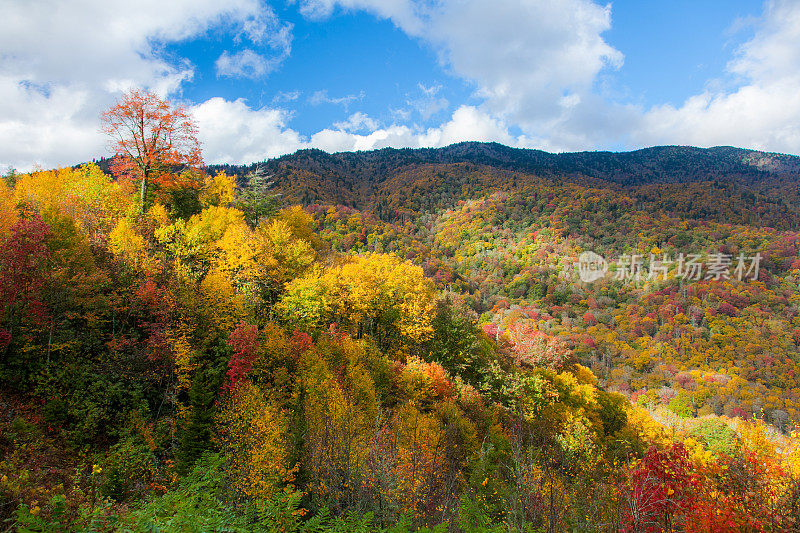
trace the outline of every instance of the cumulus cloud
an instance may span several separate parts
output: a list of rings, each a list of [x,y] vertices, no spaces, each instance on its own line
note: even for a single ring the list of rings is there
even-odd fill
[[[424,129],[398,124],[380,128],[378,122],[361,112],[354,113],[344,121],[306,137],[288,127],[289,114],[284,110],[270,109],[253,110],[241,99],[230,101],[216,97],[192,108],[207,163],[251,163],[310,147],[332,152],[378,149],[388,147],[440,147],[465,140],[497,141],[516,146],[523,146],[508,131],[507,124],[473,106],[463,106],[457,109],[448,120],[438,127]]]
[[[211,163],[251,163],[282,155],[308,146],[297,132],[287,127],[288,116],[285,111],[273,109],[253,110],[241,99],[229,101],[219,97],[215,97],[193,107],[192,111],[197,124],[206,162]]]
[[[371,118],[363,112],[356,112],[348,117],[345,121],[334,123],[334,127],[341,130],[350,132],[371,131],[378,130],[379,124],[376,120]]]
[[[655,144],[733,145],[800,154],[800,36],[800,3],[793,0],[767,0],[763,15],[755,21],[755,36],[738,49],[726,68],[734,83],[723,84],[710,79],[705,92],[688,97],[681,106],[657,105],[647,109],[640,106],[612,101],[600,95],[596,84],[603,71],[621,68],[624,56],[602,37],[611,26],[611,4],[601,5],[589,0],[435,0],[302,0],[303,13],[312,18],[328,17],[334,9],[363,10],[393,22],[397,27],[436,50],[443,66],[454,74],[475,83],[480,113],[518,127],[523,133],[512,140],[517,144],[559,151],[615,146],[636,147]],[[408,105],[424,115],[437,109],[435,105],[426,112],[423,104],[427,95]],[[394,110],[395,117],[410,119],[410,109]],[[504,138],[499,127],[495,141]],[[448,130],[445,123],[438,131]]]
[[[103,140],[97,131],[97,115],[113,101],[115,93],[133,85],[155,88],[163,95],[173,93],[195,74],[191,65],[161,57],[157,44],[196,36],[218,25],[236,25],[240,39],[275,50],[278,60],[291,50],[291,25],[280,23],[271,10],[255,0],[235,0],[223,8],[209,0],[174,2],[164,6],[154,1],[131,14],[112,2],[98,2],[82,10],[68,9],[53,1],[51,6],[30,9],[21,0],[14,5],[24,24],[7,24],[0,41],[9,52],[3,58],[4,76],[0,81],[0,142],[0,160],[25,168],[37,160],[45,165],[66,164],[103,153]],[[424,129],[403,123],[409,118],[401,109],[394,117],[398,122],[383,128],[372,118],[359,113],[305,138],[288,126],[289,112],[276,109],[252,109],[244,101],[213,98],[194,107],[207,162],[251,162],[313,145],[330,151],[398,146],[439,146],[463,140],[493,140],[518,145],[541,141],[539,137],[514,137],[508,133],[508,118],[489,106],[460,106],[440,126]],[[305,14],[314,17],[326,17],[336,5],[351,9],[367,9],[384,18],[388,18],[412,36],[425,39],[439,51],[442,61],[465,78],[476,79],[487,99],[517,98],[522,108],[523,92],[510,96],[498,87],[515,84],[496,77],[501,72],[491,65],[480,67],[481,57],[516,65],[509,72],[553,69],[554,59],[540,65],[543,49],[532,58],[513,49],[528,47],[531,30],[523,21],[504,33],[496,25],[519,17],[508,0],[502,0],[494,11],[504,11],[505,20],[481,1],[461,13],[445,1],[436,8],[403,0],[372,2],[368,0],[320,0],[301,4]],[[275,60],[247,47],[237,52],[225,51],[216,64],[219,75],[257,77],[267,74],[275,65]],[[420,94],[407,102],[424,121],[450,106],[437,87],[420,85]],[[364,93],[333,96],[323,89],[307,98],[311,105],[338,105],[346,108],[364,98]],[[597,7],[585,10],[576,20],[590,20],[598,31],[603,30],[608,11]],[[596,47],[594,68],[614,55],[612,50],[589,38],[588,48]],[[503,36],[513,40],[502,45],[505,54],[496,55],[486,47]],[[581,77],[565,68],[563,78],[576,87],[592,76]],[[88,27],[89,21],[110,29],[105,32],[73,32],[74,27]],[[297,101],[299,92],[277,94],[273,104]],[[39,27],[43,33],[33,36],[13,29]],[[461,29],[449,27],[446,18],[457,15],[456,23],[468,25]],[[495,25],[494,32],[480,29],[486,19]],[[580,101],[558,92],[558,101]],[[573,51],[576,66],[586,56]],[[586,0],[566,0],[581,5],[594,6]],[[525,14],[527,23],[537,17],[530,10]],[[75,69],[75,57],[87,58]],[[430,35],[438,30],[442,34],[434,40]]]
[[[611,24],[611,7],[587,0],[299,0],[302,13],[311,19],[324,19],[336,9],[365,10],[389,21],[436,52],[443,68],[473,85],[475,105],[461,105],[445,116],[451,105],[437,85],[419,85],[419,93],[406,96],[405,108],[390,110],[393,123],[387,126],[360,112],[306,137],[290,127],[291,110],[250,107],[246,101],[215,98],[193,105],[207,162],[251,162],[312,146],[330,151],[359,150],[387,147],[437,147],[465,140],[482,140],[555,151],[673,143],[706,146],[724,144],[800,153],[800,3],[789,0],[767,1],[763,15],[755,21],[755,36],[737,50],[728,64],[728,83],[710,83],[704,92],[688,97],[682,105],[659,105],[649,108],[610,101],[596,87],[604,71],[620,68],[624,56],[602,37]],[[105,153],[103,137],[98,133],[98,116],[121,91],[133,86],[146,87],[173,98],[195,74],[193,64],[163,54],[163,45],[206,34],[220,28],[236,34],[237,49],[223,52],[216,64],[219,76],[259,78],[274,70],[292,51],[292,24],[282,22],[261,0],[232,0],[224,4],[210,0],[141,1],[134,12],[120,0],[87,0],[78,6],[52,0],[7,0],[0,28],[0,162],[26,170],[37,162],[45,166],[69,164]],[[347,110],[365,94],[332,95],[322,90],[303,97],[309,105],[337,105]],[[271,106],[278,107],[301,101],[300,91],[275,94]],[[444,116],[442,124],[430,127],[431,118]]]
[[[508,133],[508,127],[501,120],[486,113],[473,106],[461,106],[453,114],[450,120],[437,128],[429,128],[420,138],[420,146],[439,147],[463,141],[495,141],[510,145],[515,145],[519,143]]]
[[[3,15],[0,19],[0,127],[0,165],[29,169],[36,163],[46,166],[69,164],[105,153],[105,140],[98,130],[98,118],[101,111],[111,105],[119,92],[133,86],[146,87],[162,95],[174,94],[182,84],[194,76],[194,67],[183,60],[165,57],[162,45],[201,35],[211,28],[226,27],[239,32],[243,38],[263,40],[270,14],[260,0],[232,0],[223,4],[212,0],[141,0],[132,10],[129,3],[121,0],[87,0],[83,2],[8,0],[3,3]],[[289,36],[285,33],[275,39],[286,41]]]
[[[491,112],[530,129],[536,128],[543,120],[553,119],[564,112],[559,104],[565,95],[578,98],[591,91],[596,76],[605,67],[620,67],[623,55],[604,41],[601,34],[611,27],[610,6],[601,7],[588,0],[538,0],[523,2],[516,0],[487,0],[467,3],[444,1],[428,20],[432,30],[426,33],[440,52],[443,62],[459,75],[478,83],[478,95],[485,99],[485,105]]]
[[[661,105],[648,110],[632,135],[636,143],[642,145],[657,143],[692,144],[701,146],[732,145],[782,152],[800,153],[800,45],[800,3],[787,0],[776,0],[766,4],[764,14],[757,22],[753,38],[741,46],[726,68],[741,80],[738,86],[728,90],[710,88],[700,94],[690,96],[681,106]]]
[[[388,147],[418,147],[418,140],[414,133],[409,127],[401,125],[394,125],[387,128],[377,130],[367,134],[357,134],[346,132],[341,130],[325,129],[312,135],[310,139],[309,145],[329,152],[378,149]]]
[[[547,138],[555,123],[562,126],[582,122],[580,115],[596,113],[589,105],[597,76],[605,68],[617,69],[622,65],[623,55],[604,40],[601,34],[611,28],[611,7],[599,5],[590,0],[475,0],[468,2],[457,0],[305,0],[301,5],[308,16],[319,18],[327,16],[337,7],[347,10],[362,9],[389,20],[409,35],[426,43],[437,51],[442,65],[453,73],[476,84],[476,96],[482,100],[481,108],[487,113],[518,126],[532,138]],[[428,117],[450,105],[427,94],[421,101],[408,103]],[[563,136],[561,149],[587,148],[596,140],[595,136],[574,133]]]
[[[412,148],[433,147],[440,147],[463,141],[496,141],[515,146],[519,146],[519,140],[514,138],[508,131],[507,125],[497,118],[489,115],[474,106],[461,106],[452,115],[450,119],[439,126],[422,130],[404,125],[395,124],[386,128],[377,129],[366,134],[353,133],[339,129],[326,129],[311,136],[309,145],[329,152],[378,149],[388,147],[408,147]]]
[[[548,39],[539,35],[543,48],[530,55],[546,55],[550,59],[532,58],[526,67],[509,62],[508,67],[470,65],[471,57],[455,60],[449,51],[460,38],[443,31],[440,51],[452,69],[475,81],[484,103],[460,106],[441,125],[425,129],[407,124],[412,115],[408,109],[394,111],[395,124],[384,127],[362,121],[359,114],[299,141],[300,145],[317,147],[328,151],[363,150],[387,147],[437,147],[465,140],[497,141],[514,146],[539,148],[556,151],[614,146],[641,146],[659,144],[732,145],[795,153],[800,152],[800,46],[800,4],[787,1],[767,2],[763,16],[756,23],[754,37],[739,48],[728,63],[728,71],[733,78],[733,85],[709,84],[710,89],[688,98],[681,106],[661,105],[646,109],[636,105],[611,102],[592,90],[592,84],[605,65],[615,67],[622,58],[599,38],[608,23],[608,9],[588,5],[587,12],[563,19],[584,27],[577,30],[565,22],[560,25],[565,36],[577,36],[573,45],[559,35]],[[477,31],[474,44],[462,45],[478,54],[480,47],[497,47],[501,57],[513,57],[529,47],[512,32],[507,36]],[[352,0],[343,7],[365,9],[394,20],[385,4]],[[409,12],[428,28],[440,15],[399,8],[399,2],[391,8],[407,17]],[[555,87],[531,88],[530,93],[516,89],[516,83],[535,85],[538,79]],[[422,85],[418,99],[437,98],[437,88]],[[314,2],[319,15],[343,2]],[[469,33],[463,26],[477,27],[478,23],[461,20],[456,34]],[[318,103],[337,101],[324,92],[316,95]],[[491,20],[489,12],[464,10],[485,15],[477,18]],[[447,11],[446,0],[440,1],[438,9]],[[575,68],[562,68],[560,61]],[[582,4],[572,3],[576,10]]]
[[[86,110],[92,109],[92,92],[76,86],[41,89],[20,84],[0,77],[0,155],[0,171],[5,171],[12,167],[27,171],[36,164],[47,166],[74,161],[76,157],[89,158],[102,148],[103,141],[97,132],[97,115]]]

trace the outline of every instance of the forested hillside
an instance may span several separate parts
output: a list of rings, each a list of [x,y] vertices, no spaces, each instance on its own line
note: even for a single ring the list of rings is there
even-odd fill
[[[0,516],[5,528],[31,531],[794,531],[800,523],[800,386],[800,347],[797,158],[732,149],[656,148],[624,154],[550,154],[468,142],[439,150],[398,150],[332,155],[310,150],[251,167],[203,168],[198,157],[156,161],[131,151],[102,168],[94,164],[6,176],[0,184]],[[582,279],[581,262],[589,250],[607,259],[608,272],[597,280]],[[686,271],[690,262],[703,265],[696,277]]]
[[[439,149],[385,149],[369,152],[347,152],[330,154],[317,150],[303,150],[294,154],[252,165],[217,165],[209,167],[209,171],[223,171],[240,179],[257,168],[270,175],[276,186],[291,200],[303,203],[340,204],[359,209],[374,211],[383,219],[394,220],[411,211],[418,214],[421,207],[452,207],[455,202],[542,181],[557,184],[570,183],[620,190],[655,208],[662,186],[667,192],[666,205],[657,207],[696,219],[714,216],[719,194],[733,200],[739,216],[722,222],[740,223],[745,210],[774,211],[778,215],[764,222],[753,217],[744,221],[797,228],[799,203],[797,181],[800,171],[800,157],[724,147],[706,149],[675,146],[654,147],[631,152],[587,152],[554,154],[536,150],[509,148],[498,143],[458,143]],[[399,191],[400,186],[412,187],[404,193],[409,201],[387,206],[387,200]],[[723,190],[716,194],[697,195],[709,185]],[[420,194],[433,194],[434,198],[421,198]]]

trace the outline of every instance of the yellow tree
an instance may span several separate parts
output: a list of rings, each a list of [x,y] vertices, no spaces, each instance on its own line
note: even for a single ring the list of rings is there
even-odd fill
[[[432,323],[435,304],[435,294],[432,281],[426,278],[420,268],[389,254],[369,254],[354,257],[341,265],[328,267],[322,273],[312,272],[289,283],[285,294],[278,306],[278,310],[286,319],[307,325],[322,326],[334,321],[340,321],[356,338],[366,334],[373,336],[380,345],[386,347],[404,343],[416,345],[429,339],[433,333]]]
[[[346,338],[339,342],[319,342],[317,349],[305,352],[302,363],[302,377],[304,397],[304,412],[306,427],[307,467],[313,476],[312,488],[314,496],[323,503],[341,511],[354,508],[360,496],[359,490],[363,482],[364,468],[377,407],[375,387],[369,373],[357,360],[363,356],[358,345]]]
[[[256,385],[245,383],[235,389],[218,414],[217,421],[218,434],[224,451],[227,455],[233,470],[234,487],[240,494],[249,498],[268,498],[276,494],[283,485],[294,481],[294,470],[289,466],[286,445],[282,438],[286,428],[285,418],[273,405]]]
[[[212,175],[205,175],[203,187],[200,193],[200,202],[203,207],[214,206],[221,206],[226,207],[232,205],[235,200],[236,188],[235,178],[222,172]]]
[[[13,193],[4,180],[0,180],[0,240],[5,239],[10,233],[12,227],[16,224],[18,217],[16,207],[16,203]]]

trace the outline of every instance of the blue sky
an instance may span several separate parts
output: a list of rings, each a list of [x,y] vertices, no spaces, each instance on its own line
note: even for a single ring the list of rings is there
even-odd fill
[[[453,103],[425,117],[417,115],[413,117],[417,122],[433,124],[459,103],[479,101],[471,97],[476,85],[450,73],[438,63],[435,51],[418,40],[410,37],[387,20],[381,20],[366,12],[338,11],[325,20],[306,20],[298,11],[297,6],[286,5],[278,11],[282,20],[293,24],[292,52],[275,71],[262,78],[218,76],[214,62],[226,49],[241,50],[246,46],[231,33],[210,38],[205,35],[171,46],[169,52],[187,58],[198,67],[194,82],[184,86],[181,97],[197,103],[213,96],[222,96],[229,99],[245,98],[250,106],[256,108],[282,104],[294,113],[290,125],[304,134],[308,135],[345,120],[353,113],[362,112],[384,123],[391,123],[399,112],[411,109],[415,101],[426,98],[425,89],[432,90],[440,86],[436,95]],[[344,99],[342,103],[318,102],[312,98],[322,92],[331,100]],[[264,55],[274,55],[274,51],[265,46]],[[289,95],[297,98],[286,101]]]
[[[612,28],[605,34],[607,41],[626,55],[623,67],[608,75],[619,92],[648,106],[664,103],[679,105],[689,96],[702,92],[710,80],[728,78],[725,67],[738,47],[753,36],[752,22],[758,18],[762,10],[761,3],[749,0],[707,1],[675,0],[671,2],[647,2],[624,0],[613,3]]]
[[[170,47],[170,51],[193,62],[197,67],[194,82],[183,86],[183,97],[195,103],[214,96],[245,98],[252,107],[271,106],[281,94],[301,93],[289,107],[296,113],[290,125],[307,136],[346,118],[353,112],[360,111],[384,122],[392,122],[393,111],[413,109],[409,103],[426,97],[423,88],[441,87],[436,95],[450,103],[427,118],[415,115],[414,120],[427,125],[434,125],[461,103],[479,104],[481,99],[472,97],[477,85],[440,64],[434,50],[423,42],[406,34],[390,22],[363,11],[339,10],[324,20],[308,20],[298,13],[298,5],[284,5],[277,12],[282,19],[294,25],[292,52],[276,71],[261,79],[218,77],[213,63],[225,49],[243,49],[243,42],[236,43],[234,34],[212,36],[204,35]],[[598,84],[606,84],[612,97],[649,106],[664,103],[678,105],[689,96],[702,91],[710,79],[726,79],[725,67],[735,49],[753,35],[746,23],[760,15],[762,6],[757,2],[741,0],[701,2],[680,0],[661,3],[626,0],[612,3],[612,26],[604,35],[607,42],[625,55],[623,68],[606,71]],[[331,98],[358,97],[347,105],[311,105],[308,100],[318,91],[326,91]]]
[[[90,0],[74,5],[54,0],[6,0],[0,22],[0,130],[0,167],[59,166],[106,155],[109,150],[98,130],[98,115],[129,87],[148,88],[194,111],[207,162],[252,162],[310,146],[332,151],[402,146],[440,146],[464,140],[483,140],[556,151],[606,149],[624,150],[659,144],[729,145],[800,154],[800,0],[749,1],[653,2],[622,0],[605,5],[589,0],[235,0],[223,3],[213,0],[140,0],[133,15],[123,0]]]

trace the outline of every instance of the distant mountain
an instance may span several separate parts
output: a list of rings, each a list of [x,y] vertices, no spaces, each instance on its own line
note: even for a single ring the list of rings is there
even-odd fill
[[[395,218],[407,211],[416,212],[500,190],[510,190],[544,180],[555,183],[571,182],[594,187],[624,189],[626,194],[643,198],[656,205],[659,193],[671,190],[685,195],[711,187],[721,190],[720,194],[739,202],[743,211],[757,204],[782,204],[779,211],[786,211],[796,225],[800,208],[800,157],[724,146],[705,149],[688,146],[660,146],[628,152],[599,152],[551,153],[539,150],[513,148],[496,143],[464,142],[437,149],[385,149],[370,151],[328,153],[315,149],[303,150],[258,164],[244,165],[211,165],[210,171],[221,170],[242,178],[258,166],[271,175],[276,187],[291,200],[307,204],[339,204],[373,211],[385,218]]]
[[[515,148],[496,143],[464,142],[441,148],[403,149],[386,148],[372,151],[344,152],[330,154],[316,149],[303,150],[261,163],[267,170],[279,176],[283,173],[301,170],[323,179],[335,179],[368,180],[381,183],[403,168],[418,165],[467,163],[501,169],[547,176],[577,176],[604,180],[624,185],[637,185],[655,183],[681,183],[723,178],[736,178],[752,182],[774,175],[800,176],[800,157],[724,146],[705,149],[688,146],[659,146],[628,152],[591,151],[567,153],[551,153],[539,150]],[[236,174],[244,174],[258,165],[211,165],[211,169],[223,169]]]

